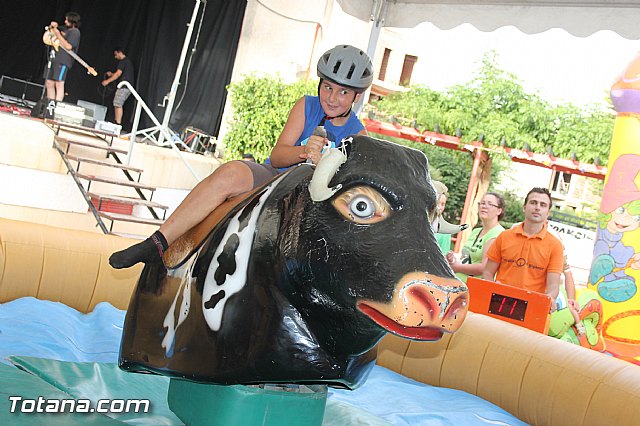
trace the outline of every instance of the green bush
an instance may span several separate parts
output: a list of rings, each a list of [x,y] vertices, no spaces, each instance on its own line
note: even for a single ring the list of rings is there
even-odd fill
[[[300,81],[290,84],[285,84],[279,76],[259,76],[252,74],[238,82],[230,84],[227,88],[229,92],[233,112],[230,121],[230,131],[225,135],[223,142],[225,149],[225,160],[241,159],[243,153],[252,153],[257,162],[262,162],[268,158],[285,124],[291,109],[297,100],[305,94],[316,94],[318,81]]]
[[[430,174],[432,179],[440,181],[446,185],[448,189],[448,197],[443,216],[448,221],[452,223],[460,223],[460,218],[464,205],[472,164],[472,157],[467,153],[440,148],[423,143],[412,142],[405,139],[376,134],[370,134],[370,136],[386,140],[422,151],[428,157]]]
[[[501,194],[503,198],[505,203],[504,215],[500,223],[506,228],[504,229],[509,229],[514,223],[518,223],[524,221],[525,216],[524,215],[523,207],[524,199],[510,192],[502,192]]]

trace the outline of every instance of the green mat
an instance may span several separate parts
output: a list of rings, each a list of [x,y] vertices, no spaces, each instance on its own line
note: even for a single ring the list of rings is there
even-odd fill
[[[122,425],[122,423],[102,414],[94,413],[58,413],[54,414],[45,412],[41,413],[36,412],[37,408],[37,402],[39,398],[46,400],[42,402],[41,407],[46,408],[46,401],[52,401],[72,398],[70,395],[49,384],[38,377],[8,365],[0,363],[0,420],[0,424],[16,426],[25,425],[52,425],[50,426],[75,424],[94,425]],[[24,408],[30,412],[20,412],[20,408],[26,400],[30,400],[34,403],[25,403]],[[22,397],[20,401],[8,399],[11,397]],[[15,412],[11,413],[12,404]]]
[[[184,423],[170,410],[167,400],[170,378],[156,375],[130,373],[120,370],[116,364],[100,363],[77,363],[30,357],[13,356],[7,359],[19,368],[0,363],[0,424],[13,425],[119,425],[180,425]],[[74,399],[89,399],[94,407],[98,400],[149,400],[149,412],[145,413],[126,412],[92,413],[10,413],[11,403],[9,396],[16,396],[36,401],[41,397],[45,400]],[[323,426],[341,426],[345,424],[390,425],[386,421],[363,410],[329,399],[327,401]],[[214,413],[211,424],[216,424]]]

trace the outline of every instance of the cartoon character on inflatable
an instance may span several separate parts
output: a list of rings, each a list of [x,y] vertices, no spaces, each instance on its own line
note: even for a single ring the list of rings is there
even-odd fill
[[[609,159],[609,169],[604,186],[600,210],[603,216],[598,228],[588,287],[597,292],[603,303],[603,321],[602,330],[607,346],[607,351],[616,356],[640,364],[640,297],[638,290],[640,275],[640,159],[637,146],[640,139],[640,54],[631,62],[613,85],[611,91],[611,98],[617,114],[615,122]]]
[[[640,165],[640,156],[632,154],[626,154],[619,157],[612,166],[602,199],[601,210],[605,214],[599,225],[596,241],[594,247],[594,257],[589,280],[592,286],[596,288],[600,297],[606,301],[614,303],[621,303],[630,300],[637,292],[636,280],[625,271],[629,268],[640,270],[640,255],[633,246],[625,244],[622,240],[626,233],[631,233],[640,227],[640,200],[633,199],[639,195],[632,190],[636,186],[630,173],[637,172]]]
[[[576,312],[568,303],[566,293],[563,288],[557,299],[557,311],[551,315],[550,325],[548,334],[553,337],[578,345],[601,352],[605,350],[606,346],[602,336],[602,304],[596,292],[589,289],[576,289],[577,296],[576,300],[580,308]]]

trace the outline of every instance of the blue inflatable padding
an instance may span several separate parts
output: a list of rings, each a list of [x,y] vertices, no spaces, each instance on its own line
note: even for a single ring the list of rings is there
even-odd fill
[[[471,394],[459,390],[436,387],[421,383],[377,365],[371,372],[364,385],[353,391],[337,389],[329,389],[329,400],[351,405],[362,409],[394,425],[433,425],[437,426],[478,425],[509,425],[513,426],[528,425],[499,407]]]
[[[0,361],[7,363],[6,357],[12,355],[21,355],[77,362],[117,362],[125,312],[105,302],[98,304],[90,314],[83,314],[61,303],[39,300],[29,296],[0,305]]]
[[[123,421],[129,424],[181,424],[169,410],[166,398],[169,379],[161,376],[143,375],[121,371],[116,366],[125,313],[106,303],[99,304],[92,313],[83,314],[63,304],[30,298],[24,298],[0,305],[0,358],[6,363],[10,362],[4,358],[12,356],[13,362],[42,382],[43,389],[54,387],[75,398],[149,398],[154,409],[152,416],[113,416],[112,421]],[[423,384],[376,365],[366,382],[356,390],[330,389],[323,424],[329,426],[354,424],[381,425],[526,425],[497,406],[465,392]],[[0,371],[0,382],[11,384],[5,387],[5,392],[14,394],[23,390],[11,381],[1,380],[8,377]],[[0,416],[0,423],[7,424],[4,420],[11,420],[4,411]],[[45,359],[31,359],[23,357],[36,357]],[[68,361],[72,363],[59,362],[51,360]]]

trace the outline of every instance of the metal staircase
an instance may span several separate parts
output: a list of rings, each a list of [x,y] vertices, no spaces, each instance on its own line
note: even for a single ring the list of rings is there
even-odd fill
[[[53,147],[57,150],[83,196],[99,227],[105,234],[117,234],[114,230],[114,225],[118,222],[126,222],[159,226],[164,222],[168,206],[152,201],[156,188],[140,182],[143,169],[123,164],[119,155],[127,155],[129,151],[112,146],[114,135],[94,129],[51,120],[44,121],[55,132]],[[121,170],[123,178],[84,173],[82,164],[90,164],[99,170]],[[96,191],[91,189],[92,183],[100,183],[102,188],[120,188],[120,192],[132,192],[131,196],[114,194],[102,190]],[[150,212],[152,218],[144,218],[133,214],[133,206],[142,206]],[[96,155],[78,155],[73,152],[81,147],[86,152],[94,152]]]

